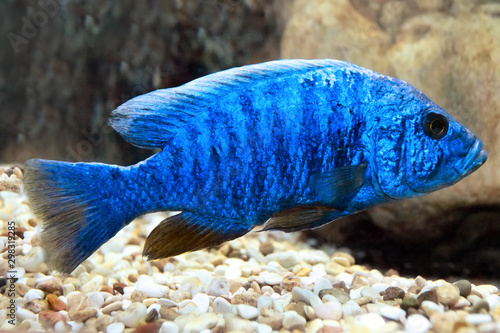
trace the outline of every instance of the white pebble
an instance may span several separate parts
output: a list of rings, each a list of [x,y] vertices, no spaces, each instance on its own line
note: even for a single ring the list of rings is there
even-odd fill
[[[428,331],[432,326],[430,322],[427,318],[422,315],[418,314],[411,314],[407,319],[405,323],[405,327],[406,331],[413,333],[424,333]]]
[[[200,313],[204,313],[208,312],[209,306],[210,301],[208,295],[202,293],[198,293],[200,294],[195,295],[192,300],[194,304],[196,304],[197,307],[200,312]]]
[[[232,280],[239,279],[242,275],[241,271],[239,267],[231,266],[229,266],[225,272],[224,277],[228,280]]]
[[[389,306],[385,305],[380,308],[380,315],[381,315],[386,318],[396,321],[402,321],[406,316],[406,312],[400,308],[397,308],[393,306]]]
[[[29,301],[36,299],[43,299],[44,297],[44,293],[42,290],[36,289],[30,289],[23,297]]]
[[[341,273],[337,275],[338,280],[345,283],[347,287],[351,287],[354,276],[350,274],[346,273]]]
[[[383,327],[385,325],[385,321],[380,315],[373,313],[370,313],[361,315],[355,317],[355,323],[363,327],[368,328],[371,330],[376,330]]]
[[[66,327],[65,322],[61,321],[58,321],[54,326],[54,332],[57,333],[66,333]]]
[[[494,294],[487,297],[486,300],[488,302],[490,309],[492,309],[496,307],[496,305],[500,303],[500,296],[496,294]]]
[[[163,285],[167,285],[169,282],[169,280],[165,274],[157,273],[156,273],[152,275],[152,278],[156,284]]]
[[[485,284],[486,285],[481,285],[473,287],[472,286],[472,291],[480,294],[484,297],[482,298],[487,298],[489,295],[498,293],[498,289],[497,287],[493,285]]]
[[[488,314],[468,314],[466,317],[466,322],[473,325],[477,325],[490,322],[492,321],[492,317]]]
[[[102,294],[99,292],[91,292],[86,294],[87,299],[86,302],[87,307],[92,307],[98,309],[100,309],[104,302],[104,298]]]
[[[25,320],[31,320],[36,321],[37,319],[37,315],[30,311],[22,308],[17,308],[16,315],[19,322],[21,322]]]
[[[215,326],[218,320],[217,315],[211,312],[209,313],[205,313],[199,316],[196,316],[196,318],[185,325],[183,331],[189,333],[197,333],[202,331],[203,330],[208,330]]]
[[[157,303],[158,304],[162,306],[171,307],[177,307],[178,305],[179,304],[169,299],[161,298],[160,298]]]
[[[262,311],[263,308],[270,309],[273,307],[274,302],[272,297],[268,296],[260,296],[257,301],[257,307],[259,311]]]
[[[227,330],[230,332],[239,332],[246,333],[246,332],[250,333],[254,332],[254,327],[253,323],[248,320],[242,319],[230,313],[226,313],[225,315],[224,313],[224,318],[226,325]]]
[[[163,298],[168,296],[169,294],[169,288],[165,286],[160,285],[153,283],[139,283],[139,280],[136,284],[136,290],[141,291],[145,293],[147,297],[154,298]]]
[[[106,327],[106,333],[121,333],[124,331],[125,327],[126,326],[122,323],[120,322],[116,322],[111,324]]]
[[[360,306],[355,302],[353,300],[349,300],[349,301],[342,305],[342,311],[344,318],[350,316],[356,316],[363,313]]]
[[[332,302],[327,302],[322,304],[315,309],[317,317],[322,319],[339,320],[342,318],[342,307],[340,302],[338,301],[330,301]]]
[[[394,306],[385,305],[380,308],[380,315],[386,318],[391,319],[397,321],[401,321],[406,317],[406,313],[404,309],[394,307]]]
[[[437,304],[431,301],[426,300],[421,303],[421,307],[425,314],[429,316],[433,313],[444,313],[444,306],[440,304]]]
[[[27,254],[18,258],[19,265],[24,268],[28,272],[36,272],[45,271],[47,266],[46,267],[45,261],[44,252],[42,248],[37,246],[31,249]]]
[[[80,322],[72,321],[68,321],[67,324],[69,324],[72,332],[77,332],[81,331],[84,325],[84,323]]]
[[[256,328],[256,332],[259,333],[272,333],[273,329],[268,325],[266,324],[258,324]]]
[[[322,319],[317,318],[313,320],[308,322],[306,325],[306,332],[309,333],[316,333],[320,330],[325,326]]]
[[[181,315],[192,313],[198,313],[200,312],[196,304],[190,300],[185,300],[180,303],[179,304],[179,308],[177,312]]]
[[[128,306],[124,312],[120,312],[116,315],[116,319],[124,324],[127,328],[135,328],[143,324],[147,314],[146,306],[139,302],[135,302]]]
[[[390,287],[390,285],[386,283],[376,283],[371,286],[371,288],[372,288],[378,293],[380,294],[380,292],[384,291]]]
[[[266,260],[269,262],[271,261],[275,261],[285,268],[290,269],[300,262],[300,256],[294,251],[283,251],[285,252],[272,253],[266,256]]]
[[[265,283],[272,286],[273,285],[280,285],[283,279],[283,277],[279,274],[271,272],[268,272],[264,271],[259,274],[260,277],[262,277]]]
[[[237,305],[236,306],[236,310],[239,316],[244,319],[254,319],[258,317],[260,313],[259,309],[253,306],[244,304],[239,304]]]
[[[208,295],[217,296],[229,296],[230,290],[230,286],[229,282],[227,278],[215,277],[210,283],[208,287],[207,292]]]
[[[321,278],[317,280],[314,286],[313,292],[317,295],[319,295],[319,292],[322,290],[327,289],[331,289],[333,288],[332,284],[328,279],[324,278]]]
[[[305,328],[306,323],[306,319],[297,314],[297,312],[293,311],[288,311],[283,314],[284,315],[283,320],[283,327],[291,331],[296,330],[304,330]]]
[[[316,309],[316,308],[322,304],[323,304],[320,298],[315,294],[312,291],[298,287],[294,287],[292,290],[292,298],[295,302],[299,302],[302,301]]]
[[[170,321],[166,321],[161,325],[159,333],[178,333],[179,331],[179,327],[175,323]]]
[[[216,297],[213,303],[213,309],[215,313],[231,313],[235,310],[233,310],[233,305],[223,298],[219,297]]]
[[[374,302],[377,299],[382,300],[382,296],[380,295],[378,291],[371,287],[362,287],[360,291],[361,296],[367,296],[372,298]]]

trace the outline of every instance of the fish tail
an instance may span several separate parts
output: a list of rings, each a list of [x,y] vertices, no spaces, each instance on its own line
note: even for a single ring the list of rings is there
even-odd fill
[[[42,245],[46,254],[46,260],[50,268],[66,273],[70,273],[83,261],[133,219],[126,215],[127,210],[120,207],[120,197],[115,183],[124,174],[121,167],[97,163],[72,163],[35,159],[26,162],[24,184],[34,212],[45,224],[41,233]]]

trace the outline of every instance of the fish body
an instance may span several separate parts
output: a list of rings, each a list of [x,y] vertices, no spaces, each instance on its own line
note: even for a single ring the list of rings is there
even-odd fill
[[[132,99],[113,111],[110,123],[128,142],[143,148],[161,148],[160,152],[135,165],[126,167],[96,163],[70,163],[30,159],[26,166],[26,185],[34,210],[45,222],[42,237],[51,267],[68,273],[137,216],[153,211],[183,211],[160,223],[151,233],[146,242],[144,253],[151,260],[219,244],[243,235],[256,226],[263,225],[265,230],[273,229],[291,231],[318,227],[333,220],[381,203],[416,196],[454,184],[484,163],[487,157],[481,143],[472,133],[410,84],[346,62],[331,60],[282,60],[236,68],[209,75],[175,88],[158,90]]]

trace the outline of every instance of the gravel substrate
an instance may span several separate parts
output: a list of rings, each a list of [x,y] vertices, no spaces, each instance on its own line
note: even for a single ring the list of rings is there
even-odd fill
[[[140,254],[147,235],[166,215],[155,214],[138,219],[125,228],[67,277],[48,271],[39,239],[40,224],[33,215],[21,188],[20,192],[0,191],[1,252],[0,271],[0,330],[7,330],[68,332],[73,331],[98,332],[261,332],[399,332],[500,332],[500,295],[495,285],[475,285],[467,281],[426,280],[422,277],[410,278],[400,277],[394,270],[385,273],[356,264],[350,253],[326,247],[318,249],[299,239],[300,233],[256,232],[218,247],[152,262],[145,261]],[[16,271],[15,296],[9,295],[10,281],[5,279],[8,269],[8,239],[7,226],[9,221],[16,221],[15,257]],[[22,172],[2,170],[11,185],[22,178]],[[9,323],[11,299],[15,301],[16,326]]]

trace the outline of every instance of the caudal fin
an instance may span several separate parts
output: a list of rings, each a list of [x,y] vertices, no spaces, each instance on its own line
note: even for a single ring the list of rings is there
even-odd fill
[[[113,236],[129,221],[121,211],[112,206],[120,200],[113,184],[121,175],[120,167],[96,163],[71,163],[34,159],[26,162],[24,183],[34,212],[45,224],[41,236],[49,267],[65,273],[69,273],[94,252],[101,245]]]

